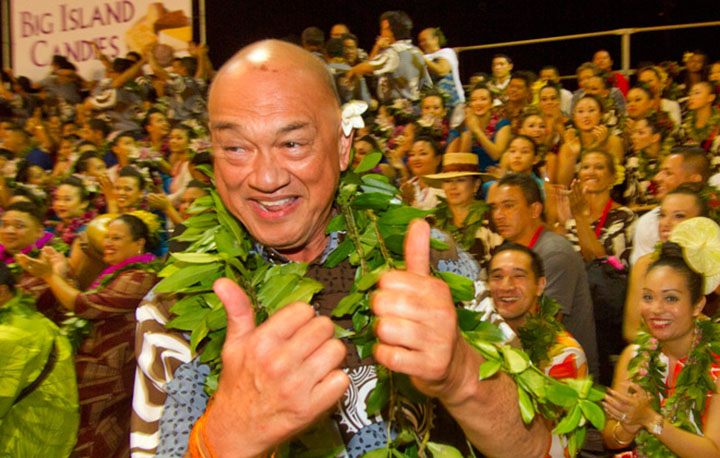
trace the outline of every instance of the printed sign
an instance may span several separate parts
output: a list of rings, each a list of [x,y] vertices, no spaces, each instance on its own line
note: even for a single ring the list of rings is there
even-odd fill
[[[36,0],[11,0],[11,37],[14,75],[23,75],[35,80],[41,79],[49,73],[52,56],[56,54],[62,55],[78,67],[79,74],[88,79],[100,79],[104,71],[101,63],[95,59],[92,42],[96,43],[100,50],[111,59],[124,56],[129,51],[143,52],[148,46],[158,43],[171,46],[177,53],[187,49],[187,43],[192,40],[192,0],[166,0],[159,2],[144,0],[72,0],[60,1]]]

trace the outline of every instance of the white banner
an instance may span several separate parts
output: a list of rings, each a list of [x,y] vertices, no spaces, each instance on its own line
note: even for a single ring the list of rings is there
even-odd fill
[[[11,0],[11,34],[13,69],[16,76],[24,75],[34,80],[42,79],[49,73],[52,56],[56,54],[62,55],[78,67],[79,74],[88,79],[100,79],[104,72],[102,65],[95,57],[91,43],[95,42],[103,53],[111,59],[124,56],[129,51],[142,52],[146,46],[155,43],[167,44],[182,54],[192,37],[192,0],[165,0],[161,2],[146,0]]]

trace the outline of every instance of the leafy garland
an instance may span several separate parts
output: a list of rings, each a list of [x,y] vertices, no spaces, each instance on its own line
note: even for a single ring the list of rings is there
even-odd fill
[[[463,221],[462,226],[458,227],[454,224],[452,213],[445,198],[440,197],[440,203],[434,211],[435,227],[448,233],[453,237],[464,250],[470,249],[475,242],[475,235],[477,231],[483,224],[485,215],[489,207],[486,202],[477,200],[472,203],[469,212]]]
[[[225,208],[218,194],[213,190],[209,195],[198,199],[191,210],[193,216],[186,221],[187,230],[176,239],[192,243],[184,253],[174,253],[159,276],[164,278],[155,288],[155,293],[175,293],[178,300],[171,309],[174,316],[167,326],[189,332],[191,349],[200,353],[200,361],[209,364],[211,372],[206,381],[206,392],[215,392],[221,367],[220,355],[226,332],[225,308],[211,289],[216,278],[228,277],[243,287],[253,304],[258,324],[285,305],[295,301],[311,302],[313,295],[322,289],[322,284],[305,277],[308,265],[296,263],[273,265],[256,250],[249,234]],[[414,219],[427,216],[428,212],[403,205],[398,198],[399,191],[382,175],[369,173],[383,157],[380,153],[371,153],[366,156],[356,168],[343,174],[336,201],[339,212],[328,225],[327,233],[343,232],[345,237],[325,261],[325,266],[331,268],[346,260],[358,268],[355,281],[348,295],[339,302],[332,313],[333,318],[351,316],[352,330],[336,328],[336,337],[349,339],[356,345],[360,358],[371,355],[376,338],[373,332],[373,317],[369,305],[369,295],[383,272],[403,266],[403,243],[408,224]],[[605,394],[594,387],[591,379],[557,381],[547,376],[531,363],[527,354],[507,344],[501,331],[493,324],[481,320],[479,313],[462,308],[457,308],[459,325],[465,339],[486,358],[479,371],[479,379],[490,378],[501,370],[511,376],[517,384],[520,410],[525,423],[531,423],[537,413],[557,423],[554,433],[567,436],[570,454],[575,455],[584,441],[587,421],[602,430],[605,420],[604,412],[598,404]],[[384,411],[388,430],[398,433],[383,448],[366,454],[367,458],[383,456],[404,457],[427,456],[428,451],[434,456],[460,456],[459,452],[450,446],[429,441],[429,434],[417,434],[402,406],[407,403],[428,403],[432,402],[415,390],[407,377],[378,366],[378,383],[366,401],[369,416]],[[334,455],[338,448],[337,443],[317,445],[318,434],[313,434],[315,441],[312,445],[299,438],[303,444],[283,445],[280,455],[305,456]],[[450,286],[454,301],[471,301],[475,295],[473,281],[451,273],[434,272]],[[430,245],[436,249],[445,249],[446,244],[433,239]]]
[[[554,344],[558,334],[562,332],[563,328],[555,318],[561,307],[559,303],[550,297],[543,295],[539,301],[539,310],[537,314],[530,314],[523,325],[518,332],[523,348],[527,353],[533,363],[539,367],[548,361],[548,352]]]
[[[651,406],[656,412],[660,412],[667,421],[679,428],[694,434],[703,434],[694,420],[699,422],[706,408],[707,394],[716,391],[715,382],[709,377],[711,365],[715,360],[715,355],[720,354],[720,325],[710,320],[701,320],[696,323],[697,336],[686,363],[677,378],[673,394],[665,400],[665,404],[661,408],[661,395],[667,391],[664,378],[667,367],[661,359],[661,351],[658,345],[658,341],[647,332],[641,330],[635,342],[639,347],[636,355],[630,360],[628,368],[632,380],[643,388],[651,397]],[[641,429],[635,439],[640,456],[651,456],[657,458],[673,457],[677,456],[655,436],[645,429]]]
[[[691,109],[688,113],[683,124],[683,132],[687,140],[692,142],[707,150],[706,145],[710,145],[713,139],[720,131],[720,111],[715,107],[711,107],[711,115],[706,124],[701,128],[696,127],[696,112]]]

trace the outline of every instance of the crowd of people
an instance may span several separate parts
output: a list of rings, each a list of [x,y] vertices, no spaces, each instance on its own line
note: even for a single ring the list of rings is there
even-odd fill
[[[684,55],[682,72],[674,62],[642,63],[632,77],[617,71],[607,50],[595,50],[577,69],[577,91],[563,89],[557,69],[550,64],[534,72],[515,69],[511,56],[496,54],[489,71],[461,80],[457,56],[438,27],[420,29],[415,47],[412,20],[401,10],[381,14],[378,38],[367,53],[345,24],[334,25],[328,38],[315,26],[303,30],[301,46],[270,40],[245,47],[216,73],[204,45],[189,44],[189,56],[173,57],[155,47],[111,59],[95,49],[107,72],[101,81],[85,81],[66,57],[54,56],[48,77],[36,82],[5,69],[0,89],[0,341],[7,350],[0,358],[0,454],[11,456],[257,456],[272,453],[331,410],[342,452],[356,458],[390,441],[382,415],[367,415],[365,399],[377,380],[374,362],[410,376],[414,386],[444,407],[436,426],[451,444],[492,456],[565,456],[568,445],[552,433],[553,425],[540,419],[524,426],[513,380],[501,375],[481,381],[476,377],[483,358],[462,340],[449,292],[429,271],[453,271],[478,282],[474,306],[492,309],[538,368],[555,379],[593,379],[609,388],[604,403],[608,424],[582,452],[599,457],[621,449],[628,455],[720,456],[720,403],[714,402],[720,365],[713,322],[720,279],[720,227],[720,65],[701,50]],[[428,225],[412,223],[406,241],[407,271],[385,273],[372,301],[378,342],[369,361],[333,334],[338,321],[330,312],[347,290],[322,297],[329,306],[290,305],[256,328],[247,297],[236,283],[220,280],[214,286],[228,319],[222,378],[211,401],[204,390],[208,370],[186,333],[170,328],[178,295],[153,292],[166,258],[189,247],[189,236],[180,239],[195,200],[213,194],[241,222],[271,261],[322,264],[339,239],[325,230],[336,211],[333,203],[340,174],[375,153],[383,158],[370,171],[396,187],[403,204],[427,211],[426,221],[456,246],[455,257],[431,268]],[[330,289],[352,284],[354,271],[343,265],[313,274]],[[416,411],[418,429],[426,412]]]

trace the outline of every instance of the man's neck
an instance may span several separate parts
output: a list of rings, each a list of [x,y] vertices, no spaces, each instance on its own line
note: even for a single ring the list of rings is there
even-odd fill
[[[510,241],[528,247],[529,247],[531,243],[533,238],[538,230],[542,226],[539,220],[532,223],[528,228],[515,238]]]

